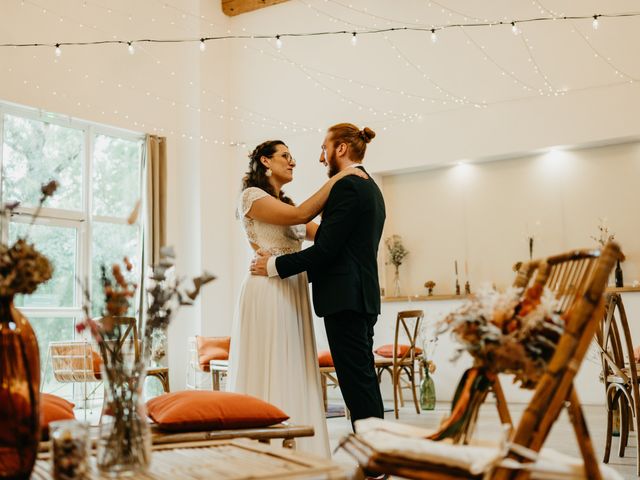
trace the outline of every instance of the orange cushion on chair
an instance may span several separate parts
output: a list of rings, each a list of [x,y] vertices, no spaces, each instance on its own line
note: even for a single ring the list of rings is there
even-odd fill
[[[393,352],[394,344],[387,344],[377,348],[374,352],[378,355],[387,358],[393,358]],[[399,344],[398,347],[398,355],[401,357],[406,354],[410,347],[410,345]],[[415,351],[416,355],[420,355],[422,353],[422,349],[416,346]]]
[[[167,393],[154,398],[147,402],[148,415],[161,429],[171,431],[195,431],[224,429],[265,427],[283,422],[289,418],[286,414],[276,407],[257,398],[246,395],[228,392],[214,391],[201,391],[196,390]]]
[[[329,350],[325,350],[318,353],[318,357],[319,367],[333,367],[334,365],[332,358],[331,353]]]
[[[96,379],[101,379],[101,373],[102,359],[101,355],[97,352],[96,351],[92,351],[92,360],[93,372]]]
[[[208,337],[196,336],[196,345],[198,357],[198,361],[201,369],[208,372],[210,368],[209,362],[212,360],[228,360],[229,356],[230,343],[231,337]]]
[[[47,440],[49,436],[49,430],[48,432],[49,423],[59,420],[67,420],[76,419],[73,410],[75,405],[63,398],[47,393],[41,393],[40,404],[40,423],[42,434],[42,440]]]

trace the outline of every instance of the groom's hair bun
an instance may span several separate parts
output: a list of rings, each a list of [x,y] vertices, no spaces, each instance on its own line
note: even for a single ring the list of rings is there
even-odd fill
[[[330,135],[331,140],[336,148],[341,143],[346,143],[349,147],[349,157],[352,161],[361,162],[365,154],[367,145],[376,135],[374,131],[367,127],[361,130],[356,126],[350,123],[343,123],[334,125],[327,130]]]
[[[373,130],[368,127],[364,127],[361,133],[365,142],[365,143],[369,143],[376,135],[376,134]]]

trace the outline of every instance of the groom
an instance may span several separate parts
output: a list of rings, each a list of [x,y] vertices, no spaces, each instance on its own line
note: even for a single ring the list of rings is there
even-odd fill
[[[374,367],[373,344],[374,327],[380,310],[380,295],[377,264],[377,252],[385,219],[385,207],[382,194],[373,179],[351,175],[343,178],[334,185],[325,206],[313,246],[299,252],[276,257],[260,256],[252,261],[251,274],[287,277],[306,271],[313,286],[313,303],[316,314],[324,319],[329,344],[341,391],[352,421],[370,417],[383,418],[384,412],[380,390]],[[342,123],[330,127],[323,143],[320,162],[326,166],[330,178],[346,168],[361,168],[367,145],[376,134],[369,128],[359,129],[352,124]]]

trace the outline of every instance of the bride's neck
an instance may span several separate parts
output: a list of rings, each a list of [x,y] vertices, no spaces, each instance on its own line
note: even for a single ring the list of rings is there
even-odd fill
[[[274,192],[276,197],[279,198],[282,186],[281,184],[272,178],[271,179],[270,177],[269,182],[273,188]]]

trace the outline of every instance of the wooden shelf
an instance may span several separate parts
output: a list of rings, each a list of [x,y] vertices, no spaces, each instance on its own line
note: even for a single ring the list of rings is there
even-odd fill
[[[381,298],[382,303],[403,302],[436,301],[455,300],[464,300],[472,297],[472,295],[467,295],[463,294],[459,295],[451,294],[444,294],[442,295],[410,295],[395,297],[386,296]],[[640,292],[640,287],[633,287],[629,286],[620,288],[614,287],[609,287],[605,290],[610,293],[619,293]]]
[[[625,287],[619,287],[621,288],[615,287],[609,287],[605,290],[611,293],[621,293],[636,292],[640,292],[640,287],[634,287],[629,286]]]
[[[471,297],[473,295],[460,294],[462,295],[449,294],[447,295],[413,295],[394,297],[381,297],[381,301],[384,303],[393,302],[406,302],[429,301],[457,300],[463,300]]]

